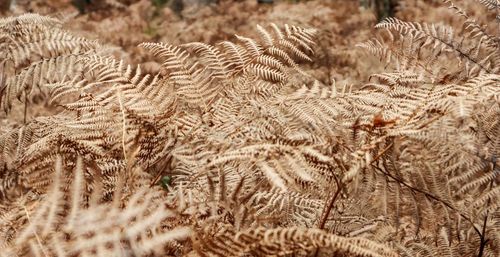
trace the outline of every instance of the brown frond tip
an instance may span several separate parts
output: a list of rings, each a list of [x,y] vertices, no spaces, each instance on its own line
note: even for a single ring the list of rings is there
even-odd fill
[[[37,23],[33,24],[29,23],[24,25],[0,26],[0,50],[6,60],[11,60],[14,64],[16,68],[22,67],[31,61],[38,59],[57,57],[61,55],[76,54],[83,53],[91,49],[95,49],[99,46],[97,41],[93,41],[83,38],[75,36],[61,29],[47,25],[40,25],[46,23]]]
[[[24,182],[22,178],[15,172],[7,170],[6,164],[4,167],[0,167],[0,205],[6,202],[12,201],[19,197],[23,194],[27,192],[28,188],[26,187]]]
[[[58,19],[46,16],[44,16],[34,13],[26,13],[21,15],[13,17],[9,17],[0,19],[0,29],[9,28],[13,26],[19,25],[36,24],[40,26],[47,26],[60,27],[62,26],[62,22]]]
[[[477,39],[473,34],[475,30],[472,27],[472,33],[462,38],[457,38],[454,34],[454,30],[451,26],[412,22],[407,22],[394,18],[390,17],[377,24],[375,28],[381,28],[398,32],[401,36],[403,40],[407,41],[412,48],[420,54],[422,48],[431,48],[429,59],[433,61],[443,53],[450,52],[463,61],[465,65],[463,65],[464,75],[468,77],[472,76],[476,76],[482,73],[496,73],[500,69],[496,63],[496,59],[498,55],[496,48],[489,49],[485,47],[481,39]],[[369,49],[376,52],[373,46],[367,45]],[[469,41],[470,47],[463,41]]]
[[[191,104],[200,104],[206,108],[206,103],[211,103],[222,92],[228,90],[221,85],[232,85],[236,79],[243,78],[257,82],[256,84],[263,82],[281,85],[288,80],[287,68],[292,68],[304,74],[299,68],[296,61],[312,61],[309,55],[313,54],[314,38],[317,30],[285,25],[282,29],[272,23],[273,34],[260,26],[256,27],[263,42],[242,36],[236,35],[237,43],[225,41],[213,46],[197,42],[176,46],[166,43],[143,43],[139,45],[148,50],[154,55],[161,60],[161,74],[176,87],[176,94],[182,99]]]
[[[498,0],[476,0],[479,2],[484,5],[487,9],[491,11],[492,10],[496,10],[500,9],[500,1]],[[497,19],[500,19],[500,16],[499,18],[497,14]]]

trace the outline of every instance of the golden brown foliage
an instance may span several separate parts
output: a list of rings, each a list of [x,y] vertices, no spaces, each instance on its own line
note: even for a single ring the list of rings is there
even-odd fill
[[[158,66],[145,72],[141,66],[129,65],[113,56],[113,49],[66,31],[61,20],[33,14],[0,19],[0,105],[10,119],[0,136],[0,256],[404,256],[496,256],[500,250],[499,167],[500,139],[500,52],[499,35],[478,23],[451,1],[445,1],[462,21],[461,27],[412,22],[389,18],[375,26],[389,33],[359,45],[389,64],[384,72],[373,74],[361,88],[316,82],[309,86],[298,85],[295,76],[312,77],[301,68],[301,63],[313,61],[312,55],[317,49],[317,30],[289,25],[257,26],[258,40],[237,34],[234,40],[210,44],[196,42],[179,45],[164,43],[141,43],[140,47],[150,52]],[[27,115],[44,103],[40,116]],[[490,11],[496,11],[489,1],[479,1]]]

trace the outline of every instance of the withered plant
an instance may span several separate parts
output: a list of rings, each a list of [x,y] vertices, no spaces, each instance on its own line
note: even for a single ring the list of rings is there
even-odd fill
[[[375,26],[384,32],[358,46],[379,57],[386,66],[385,73],[374,74],[360,87],[331,84],[298,85],[291,75],[311,76],[300,68],[300,63],[314,61],[316,29],[286,25],[257,26],[258,40],[236,34],[234,41],[225,41],[213,45],[197,42],[176,46],[166,43],[145,43],[141,44],[160,65],[157,72],[144,72],[140,65],[128,64],[114,57],[112,49],[97,42],[76,36],[65,30],[60,20],[35,14],[0,19],[0,106],[7,115],[0,136],[0,256],[430,256],[497,256],[500,251],[500,136],[500,40],[497,27],[498,1],[479,1],[492,18],[489,24],[480,24],[452,1],[444,1],[463,21],[462,27],[408,22],[390,17]]]

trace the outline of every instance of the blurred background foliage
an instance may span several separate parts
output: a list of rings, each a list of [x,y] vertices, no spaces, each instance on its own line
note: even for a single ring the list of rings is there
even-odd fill
[[[362,7],[373,10],[378,20],[381,20],[386,17],[393,17],[395,9],[398,0],[358,0]],[[190,5],[201,5],[220,2],[217,0],[150,0],[153,5],[158,8],[162,8],[166,6],[170,7],[173,11],[179,12]],[[102,2],[106,2],[106,0],[71,0],[71,2],[82,14],[91,8],[94,5],[101,6]],[[5,12],[12,8],[15,4],[15,0],[0,0],[0,12]],[[259,3],[264,4],[271,4],[275,2],[279,2],[279,0],[254,0]],[[305,2],[309,0],[281,0],[290,3],[296,3]]]
[[[162,7],[170,1],[168,0],[151,0],[152,3],[157,7]]]
[[[397,0],[360,0],[360,3],[362,7],[373,9],[379,21],[387,17],[391,17],[394,16],[395,9],[397,4]]]
[[[358,0],[361,6],[365,8],[373,10],[378,20],[381,20],[385,18],[394,16],[395,9],[397,5],[397,0]],[[151,2],[155,7],[160,8],[168,6],[174,11],[179,12],[190,5],[201,5],[220,2],[217,0],[151,0]],[[95,0],[72,0],[73,5],[79,9],[83,14],[89,5],[98,4],[103,1]],[[3,0],[0,8],[5,9],[9,8],[11,0]],[[271,4],[280,0],[254,0],[261,4]],[[305,2],[309,0],[282,0],[290,3],[294,3]]]
[[[14,3],[14,0],[1,0],[0,3],[0,12],[5,12],[9,10]]]

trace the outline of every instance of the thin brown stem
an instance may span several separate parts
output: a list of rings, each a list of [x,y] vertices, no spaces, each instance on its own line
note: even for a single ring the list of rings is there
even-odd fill
[[[27,119],[27,114],[28,102],[27,97],[28,99],[27,94],[29,93],[25,92],[24,99],[24,110],[23,123],[25,126]]]
[[[318,227],[320,229],[324,229],[327,220],[332,208],[333,208],[335,202],[343,188],[343,185],[342,185],[340,180],[334,174],[334,179],[336,183],[337,189],[333,196],[328,199],[330,200],[326,202],[322,212],[322,214]]]
[[[487,224],[487,220],[489,215],[489,209],[491,201],[492,200],[488,199],[486,209],[486,214],[484,218],[482,230],[482,234],[480,236],[480,245],[479,250],[478,257],[483,257],[484,254],[484,250],[488,241],[489,241],[486,237]],[[491,191],[493,187],[493,180],[491,180],[490,183],[489,187]],[[494,172],[495,170],[495,164],[493,164],[493,166],[491,170],[491,172]]]
[[[374,157],[372,161],[369,163],[372,164],[375,162],[381,157],[393,146],[394,142],[391,142],[388,146],[381,151],[378,155]]]
[[[322,214],[321,218],[319,222],[318,228],[323,230],[325,225],[332,208],[333,208],[334,204],[338,197],[342,189],[342,185],[341,187],[338,183],[337,185],[337,189],[333,196],[328,199],[330,200],[326,202],[322,212]]]
[[[155,178],[150,185],[150,188],[154,186],[160,179],[165,172],[169,167],[171,163],[172,159],[172,157],[171,153],[169,153],[165,160],[165,162],[161,165],[160,166],[160,170]]]
[[[486,239],[486,231],[488,215],[488,210],[484,218],[482,230],[482,234],[480,236],[480,243],[478,257],[483,257],[484,253],[484,250],[488,241],[490,240]]]
[[[343,187],[341,183],[335,175],[334,177],[337,187],[337,189],[333,196],[329,198],[327,202],[326,202],[322,212],[322,215],[319,222],[318,228],[320,229],[324,229],[326,222],[335,203],[342,190]],[[314,254],[314,257],[317,257],[319,253],[319,248],[317,248]]]
[[[373,164],[370,165],[383,174],[389,177],[400,184],[406,187],[415,192],[421,193],[427,197],[432,199],[443,204],[450,209],[454,211],[467,221],[472,224],[472,227],[477,234],[481,237],[482,237],[482,233],[475,225],[471,218],[465,215],[449,203],[430,193],[418,188],[412,186],[406,182],[402,180],[387,172]]]

